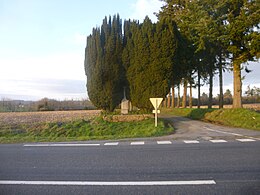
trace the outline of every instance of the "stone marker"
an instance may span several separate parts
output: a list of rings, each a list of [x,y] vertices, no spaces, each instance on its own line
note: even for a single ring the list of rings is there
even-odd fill
[[[129,108],[129,100],[126,99],[125,86],[124,89],[124,97],[121,102],[121,114],[128,114]]]

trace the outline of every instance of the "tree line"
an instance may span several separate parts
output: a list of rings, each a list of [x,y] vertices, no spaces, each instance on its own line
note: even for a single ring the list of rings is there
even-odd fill
[[[210,0],[189,1],[185,0],[164,0],[165,4],[157,15],[159,22],[153,23],[147,16],[142,23],[134,20],[125,20],[123,25],[119,15],[105,17],[101,26],[93,29],[92,34],[87,37],[87,45],[85,51],[85,70],[87,77],[87,88],[89,97],[95,106],[102,109],[112,111],[120,102],[123,97],[124,87],[126,90],[127,98],[131,100],[132,104],[142,109],[151,109],[152,105],[148,102],[150,97],[166,97],[170,90],[174,98],[175,87],[179,88],[180,84],[184,85],[183,107],[186,107],[187,90],[189,85],[191,97],[192,88],[198,88],[198,108],[200,104],[200,87],[205,82],[209,82],[209,95],[208,105],[210,109],[213,101],[213,76],[218,73],[220,83],[219,104],[223,108],[223,84],[222,73],[227,69],[232,69],[234,84],[233,104],[234,108],[242,107],[242,87],[241,68],[249,72],[245,63],[259,59],[259,4],[254,0],[239,0],[235,1],[223,0],[218,1]]]
[[[259,104],[260,102],[260,88],[255,87],[251,88],[249,87],[251,86],[247,86],[247,89],[242,97],[242,103],[247,104]],[[163,107],[168,107],[168,108],[172,107],[176,107],[178,108],[183,107],[183,96],[171,97],[173,96],[169,96],[164,99],[164,100],[162,104]],[[223,101],[224,105],[232,105],[233,103],[233,97],[230,89],[228,89],[224,92],[223,97]],[[190,95],[187,95],[186,100],[186,104],[191,108],[195,106],[198,106],[198,98],[191,97]],[[204,92],[203,92],[200,97],[200,105],[203,106],[209,105],[209,95]],[[218,94],[217,96],[213,97],[212,101],[212,105],[219,105],[220,95]],[[172,102],[175,102],[175,105],[173,106]]]
[[[79,100],[72,100],[74,99],[60,101],[53,99],[44,98],[38,101],[13,100],[8,98],[1,98],[0,103],[0,112],[24,112],[45,111],[56,111],[77,110],[82,110],[95,109],[95,108],[90,101],[85,99]]]

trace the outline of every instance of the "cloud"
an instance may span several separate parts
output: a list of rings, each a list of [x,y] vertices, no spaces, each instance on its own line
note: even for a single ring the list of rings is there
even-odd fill
[[[157,18],[154,14],[154,13],[158,13],[163,4],[164,3],[158,0],[137,0],[132,6],[133,12],[131,16],[129,17],[132,19],[136,19],[141,21],[148,15],[150,19],[154,22],[158,21],[157,20]]]
[[[45,97],[57,99],[69,99],[74,98],[78,99],[87,97],[86,92],[86,78],[84,70],[84,50],[86,42],[86,37],[79,33],[75,33],[68,36],[60,37],[63,42],[62,46],[58,51],[54,52],[53,51],[50,44],[50,52],[43,51],[42,53],[38,54],[31,52],[17,52],[13,50],[5,55],[5,53],[0,54],[0,98],[22,99],[31,100],[37,100]]]
[[[59,54],[53,54],[44,56],[40,56],[36,57],[34,56],[5,58],[0,59],[1,68],[0,77],[0,81],[4,79],[25,79],[40,78],[61,79],[65,79],[67,78],[79,80],[80,79],[85,79],[84,66],[84,56],[79,53],[61,53]]]
[[[26,56],[20,57],[14,56],[12,57],[4,56],[0,58],[0,98],[5,97],[15,99],[19,99],[36,100],[45,97],[59,99],[86,98],[86,78],[84,70],[84,49],[82,53],[70,52],[60,53],[56,53],[40,56]]]

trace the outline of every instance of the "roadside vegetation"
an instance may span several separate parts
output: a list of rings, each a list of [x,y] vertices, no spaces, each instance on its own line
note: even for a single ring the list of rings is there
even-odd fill
[[[238,109],[207,109],[187,108],[163,108],[161,113],[168,114],[169,114],[177,116],[189,117],[189,118],[197,120],[201,120],[210,122],[227,126],[237,127],[256,130],[260,130],[260,113],[256,112],[252,110],[240,108]]]
[[[1,123],[4,119],[8,120],[7,114],[5,117],[2,116],[0,123],[0,143],[11,143],[32,142],[73,141],[96,140],[110,140],[117,139],[130,138],[149,137],[153,137],[171,134],[173,132],[173,128],[168,124],[161,120],[159,120],[157,129],[154,126],[154,119],[150,118],[142,121],[128,122],[109,122],[104,120],[102,116],[88,117],[84,117],[86,118],[72,116],[71,121],[68,117],[64,119],[57,114],[55,119],[47,121],[43,119],[33,123],[29,123],[29,118],[33,117],[34,113],[27,113],[28,121],[24,118],[21,120],[12,120],[12,123],[7,124]],[[12,112],[13,116],[18,113],[13,113]]]

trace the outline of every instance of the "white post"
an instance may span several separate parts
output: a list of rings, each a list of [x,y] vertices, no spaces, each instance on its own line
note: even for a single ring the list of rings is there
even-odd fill
[[[160,113],[160,110],[158,110],[159,105],[160,105],[163,99],[164,98],[150,98],[150,100],[155,109],[156,110],[153,110],[154,115],[155,113],[155,127],[157,127],[158,117],[158,113]]]
[[[158,102],[156,98],[156,102],[155,113],[155,127],[157,127],[157,112]]]

